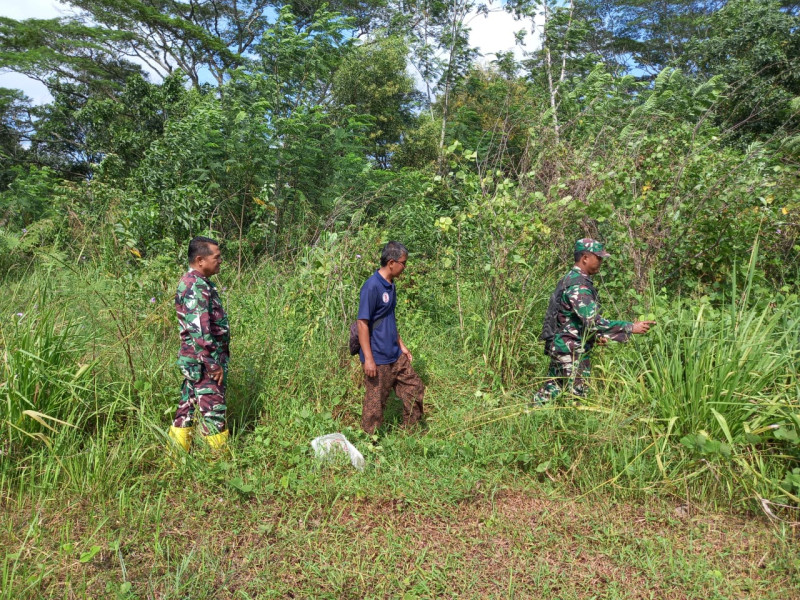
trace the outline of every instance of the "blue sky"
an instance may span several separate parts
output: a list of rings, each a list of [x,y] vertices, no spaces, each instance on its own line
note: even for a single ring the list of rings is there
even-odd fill
[[[471,31],[471,43],[479,48],[485,57],[481,61],[486,63],[493,59],[494,52],[513,50],[517,56],[521,56],[522,50],[514,45],[514,32],[524,29],[530,32],[532,25],[531,21],[515,21],[512,16],[502,10],[496,1],[496,6],[487,17],[480,15],[474,15],[468,20]],[[10,17],[18,20],[32,18],[42,19],[68,16],[71,12],[70,8],[54,0],[0,0],[0,16]],[[49,102],[51,98],[44,85],[23,75],[6,72],[0,74],[0,87],[20,89],[37,104]],[[528,50],[530,50],[533,37],[528,33]]]

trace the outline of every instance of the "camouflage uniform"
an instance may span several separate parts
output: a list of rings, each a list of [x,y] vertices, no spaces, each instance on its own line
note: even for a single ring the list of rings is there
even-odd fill
[[[597,293],[588,275],[575,265],[564,277],[564,290],[558,301],[554,339],[545,343],[545,353],[551,358],[548,373],[549,378],[534,396],[534,403],[539,405],[555,399],[567,384],[570,384],[572,393],[577,396],[584,396],[587,391],[587,379],[590,374],[590,353],[599,335],[610,341],[626,342],[632,333],[633,322],[605,320],[600,314],[601,309]],[[589,242],[599,245],[599,251],[605,253],[601,244],[593,240],[583,239],[576,244],[576,250],[588,245],[591,252],[592,246]]]
[[[174,428],[186,428],[192,426],[195,408],[199,408],[203,418],[200,424],[202,435],[217,434],[226,430],[225,414],[226,410],[225,397],[230,335],[228,319],[214,284],[193,268],[182,277],[175,296],[175,303],[180,331],[181,344],[177,363],[184,377],[179,404],[173,424]],[[217,365],[224,370],[223,383],[219,384],[209,376],[209,368],[215,369]]]

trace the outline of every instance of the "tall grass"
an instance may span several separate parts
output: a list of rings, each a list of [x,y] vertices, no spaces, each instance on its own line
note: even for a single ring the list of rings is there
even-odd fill
[[[538,386],[545,369],[544,358],[530,350],[531,366],[516,371],[521,385],[506,389],[485,365],[485,345],[468,343],[472,334],[462,334],[452,293],[442,282],[447,276],[422,264],[404,281],[398,313],[402,335],[416,355],[415,365],[427,380],[431,434],[459,448],[457,456],[486,468],[570,474],[570,484],[584,490],[621,477],[640,490],[661,483],[676,489],[691,480],[699,495],[720,493],[730,501],[757,497],[792,500],[798,494],[781,483],[797,464],[797,421],[798,305],[792,302],[780,307],[757,301],[750,278],[742,290],[732,287],[730,303],[714,306],[710,302],[675,301],[661,311],[658,326],[629,349],[608,349],[608,358],[599,360],[594,378],[600,393],[580,412],[562,404],[529,418],[519,416],[531,390]],[[154,304],[105,277],[87,274],[83,279],[67,276],[69,291],[61,305],[46,301],[49,282],[32,277],[23,315],[3,328],[3,423],[18,451],[34,451],[26,468],[54,486],[65,480],[75,488],[113,489],[139,461],[142,473],[160,469],[159,452],[177,397],[179,377],[172,365],[176,342],[168,336],[173,310],[168,296]],[[358,286],[375,266],[354,257],[367,252],[348,240],[319,246],[287,271],[266,263],[240,280],[224,273],[220,283],[234,328],[229,414],[232,432],[247,444],[253,433],[272,444],[290,444],[289,463],[269,449],[269,462],[285,475],[298,467],[299,449],[313,436],[344,428],[357,438],[362,389],[360,367],[345,352],[346,328],[355,308]],[[481,315],[487,298],[479,286],[463,286],[463,309]],[[129,300],[111,319],[107,304],[86,291],[94,286]],[[127,333],[123,344],[116,337],[122,320]],[[389,428],[396,420],[396,407],[389,410]]]
[[[684,481],[705,471],[708,481],[718,482],[729,498],[757,496],[798,502],[797,492],[781,484],[785,474],[800,465],[800,448],[797,435],[800,431],[800,405],[798,399],[800,352],[798,329],[800,322],[800,304],[794,299],[779,305],[754,297],[753,278],[757,250],[755,246],[745,284],[740,290],[733,281],[728,302],[716,307],[706,299],[678,301],[660,315],[659,324],[639,346],[641,359],[627,373],[628,385],[649,409],[649,424],[655,439],[654,453],[661,475]],[[671,474],[666,456],[668,447],[673,447]]]
[[[225,540],[229,517],[243,531],[257,527],[269,534],[272,523],[248,519],[272,507],[296,524],[334,505],[337,511],[364,502],[423,517],[456,521],[460,507],[494,497],[504,489],[569,496],[680,495],[694,502],[765,500],[791,503],[784,480],[798,458],[788,434],[797,406],[797,305],[770,307],[751,292],[724,306],[675,301],[662,311],[659,327],[630,346],[608,346],[595,365],[597,392],[577,408],[569,401],[522,414],[547,368],[535,342],[494,340],[537,362],[517,370],[511,387],[500,383],[485,361],[481,318],[466,318],[463,336],[457,311],[483,316],[487,296],[478,284],[462,286],[460,308],[446,274],[428,264],[413,264],[400,284],[398,323],[427,387],[428,430],[402,431],[397,401],[390,401],[386,425],[375,444],[358,427],[363,390],[360,364],[346,353],[347,328],[357,303],[358,287],[375,266],[356,257],[369,251],[350,243],[318,247],[296,265],[262,264],[239,279],[224,271],[218,284],[232,321],[233,339],[229,394],[231,455],[212,462],[200,451],[176,460],[168,455],[166,433],[177,401],[180,379],[173,362],[178,343],[169,291],[150,302],[152,287],[141,290],[90,265],[82,275],[30,276],[24,289],[28,297],[0,298],[0,310],[24,314],[2,328],[4,427],[15,435],[10,452],[0,454],[0,503],[22,521],[31,518],[30,534],[11,521],[0,522],[0,531],[16,543],[0,570],[0,583],[12,598],[27,590],[54,590],[96,546],[113,565],[144,555],[144,565],[176,571],[174,541],[162,533],[162,519],[193,521],[196,511],[213,516],[221,504],[231,511],[202,527]],[[367,456],[368,469],[357,474],[346,465],[321,466],[315,462],[308,443],[314,436],[339,430]],[[38,515],[62,505],[86,505],[91,513],[61,525],[59,541],[51,543]],[[40,547],[51,547],[42,576],[29,554]],[[181,273],[178,267],[158,284],[169,290]],[[60,303],[43,301],[52,286],[59,288]],[[36,409],[50,428],[23,413]],[[119,551],[124,543],[135,544],[130,555]],[[118,300],[102,302],[94,289]]]
[[[60,308],[44,290],[34,295],[20,310],[4,320],[4,325],[0,331],[0,407],[0,422],[4,427],[6,444],[22,444],[35,440],[49,442],[49,436],[62,426],[74,426],[75,419],[87,409],[86,398],[88,391],[86,384],[91,378],[92,363],[85,355],[90,334],[77,323],[64,317]]]

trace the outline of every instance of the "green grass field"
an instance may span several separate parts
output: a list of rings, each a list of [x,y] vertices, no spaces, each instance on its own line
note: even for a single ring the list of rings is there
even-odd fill
[[[359,430],[362,371],[345,346],[359,283],[372,266],[362,264],[336,275],[281,271],[267,264],[238,278],[225,271],[219,283],[234,329],[229,394],[231,452],[216,459],[197,444],[191,455],[174,455],[166,437],[181,381],[173,364],[178,345],[170,297],[180,269],[122,277],[94,266],[38,268],[8,283],[2,301],[2,439],[0,461],[2,598],[497,598],[800,598],[797,495],[800,491],[798,464],[798,306],[789,302],[778,307],[746,301],[747,288],[728,304],[653,303],[660,325],[649,337],[597,352],[592,395],[578,406],[569,397],[538,411],[525,410],[547,367],[534,338],[513,347],[514,379],[502,379],[486,350],[485,325],[480,284],[462,286],[464,326],[443,275],[419,267],[416,278],[400,283],[399,325],[426,385],[427,428],[401,429],[396,400],[375,444]],[[314,436],[341,430],[365,454],[367,469],[356,472],[345,459],[319,462],[308,445]],[[534,309],[542,311],[549,282],[543,281]]]

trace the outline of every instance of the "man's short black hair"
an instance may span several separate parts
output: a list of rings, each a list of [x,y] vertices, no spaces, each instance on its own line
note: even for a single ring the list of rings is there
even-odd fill
[[[574,263],[577,264],[581,259],[584,254],[592,254],[586,250],[582,250],[574,253]]]
[[[398,261],[403,257],[408,255],[408,250],[402,243],[395,241],[389,241],[384,247],[381,254],[380,264],[382,267],[387,265],[390,260]]]
[[[188,249],[188,260],[189,264],[193,264],[198,257],[204,257],[212,254],[211,245],[219,246],[219,243],[215,240],[211,238],[203,236],[196,236],[190,241]]]

